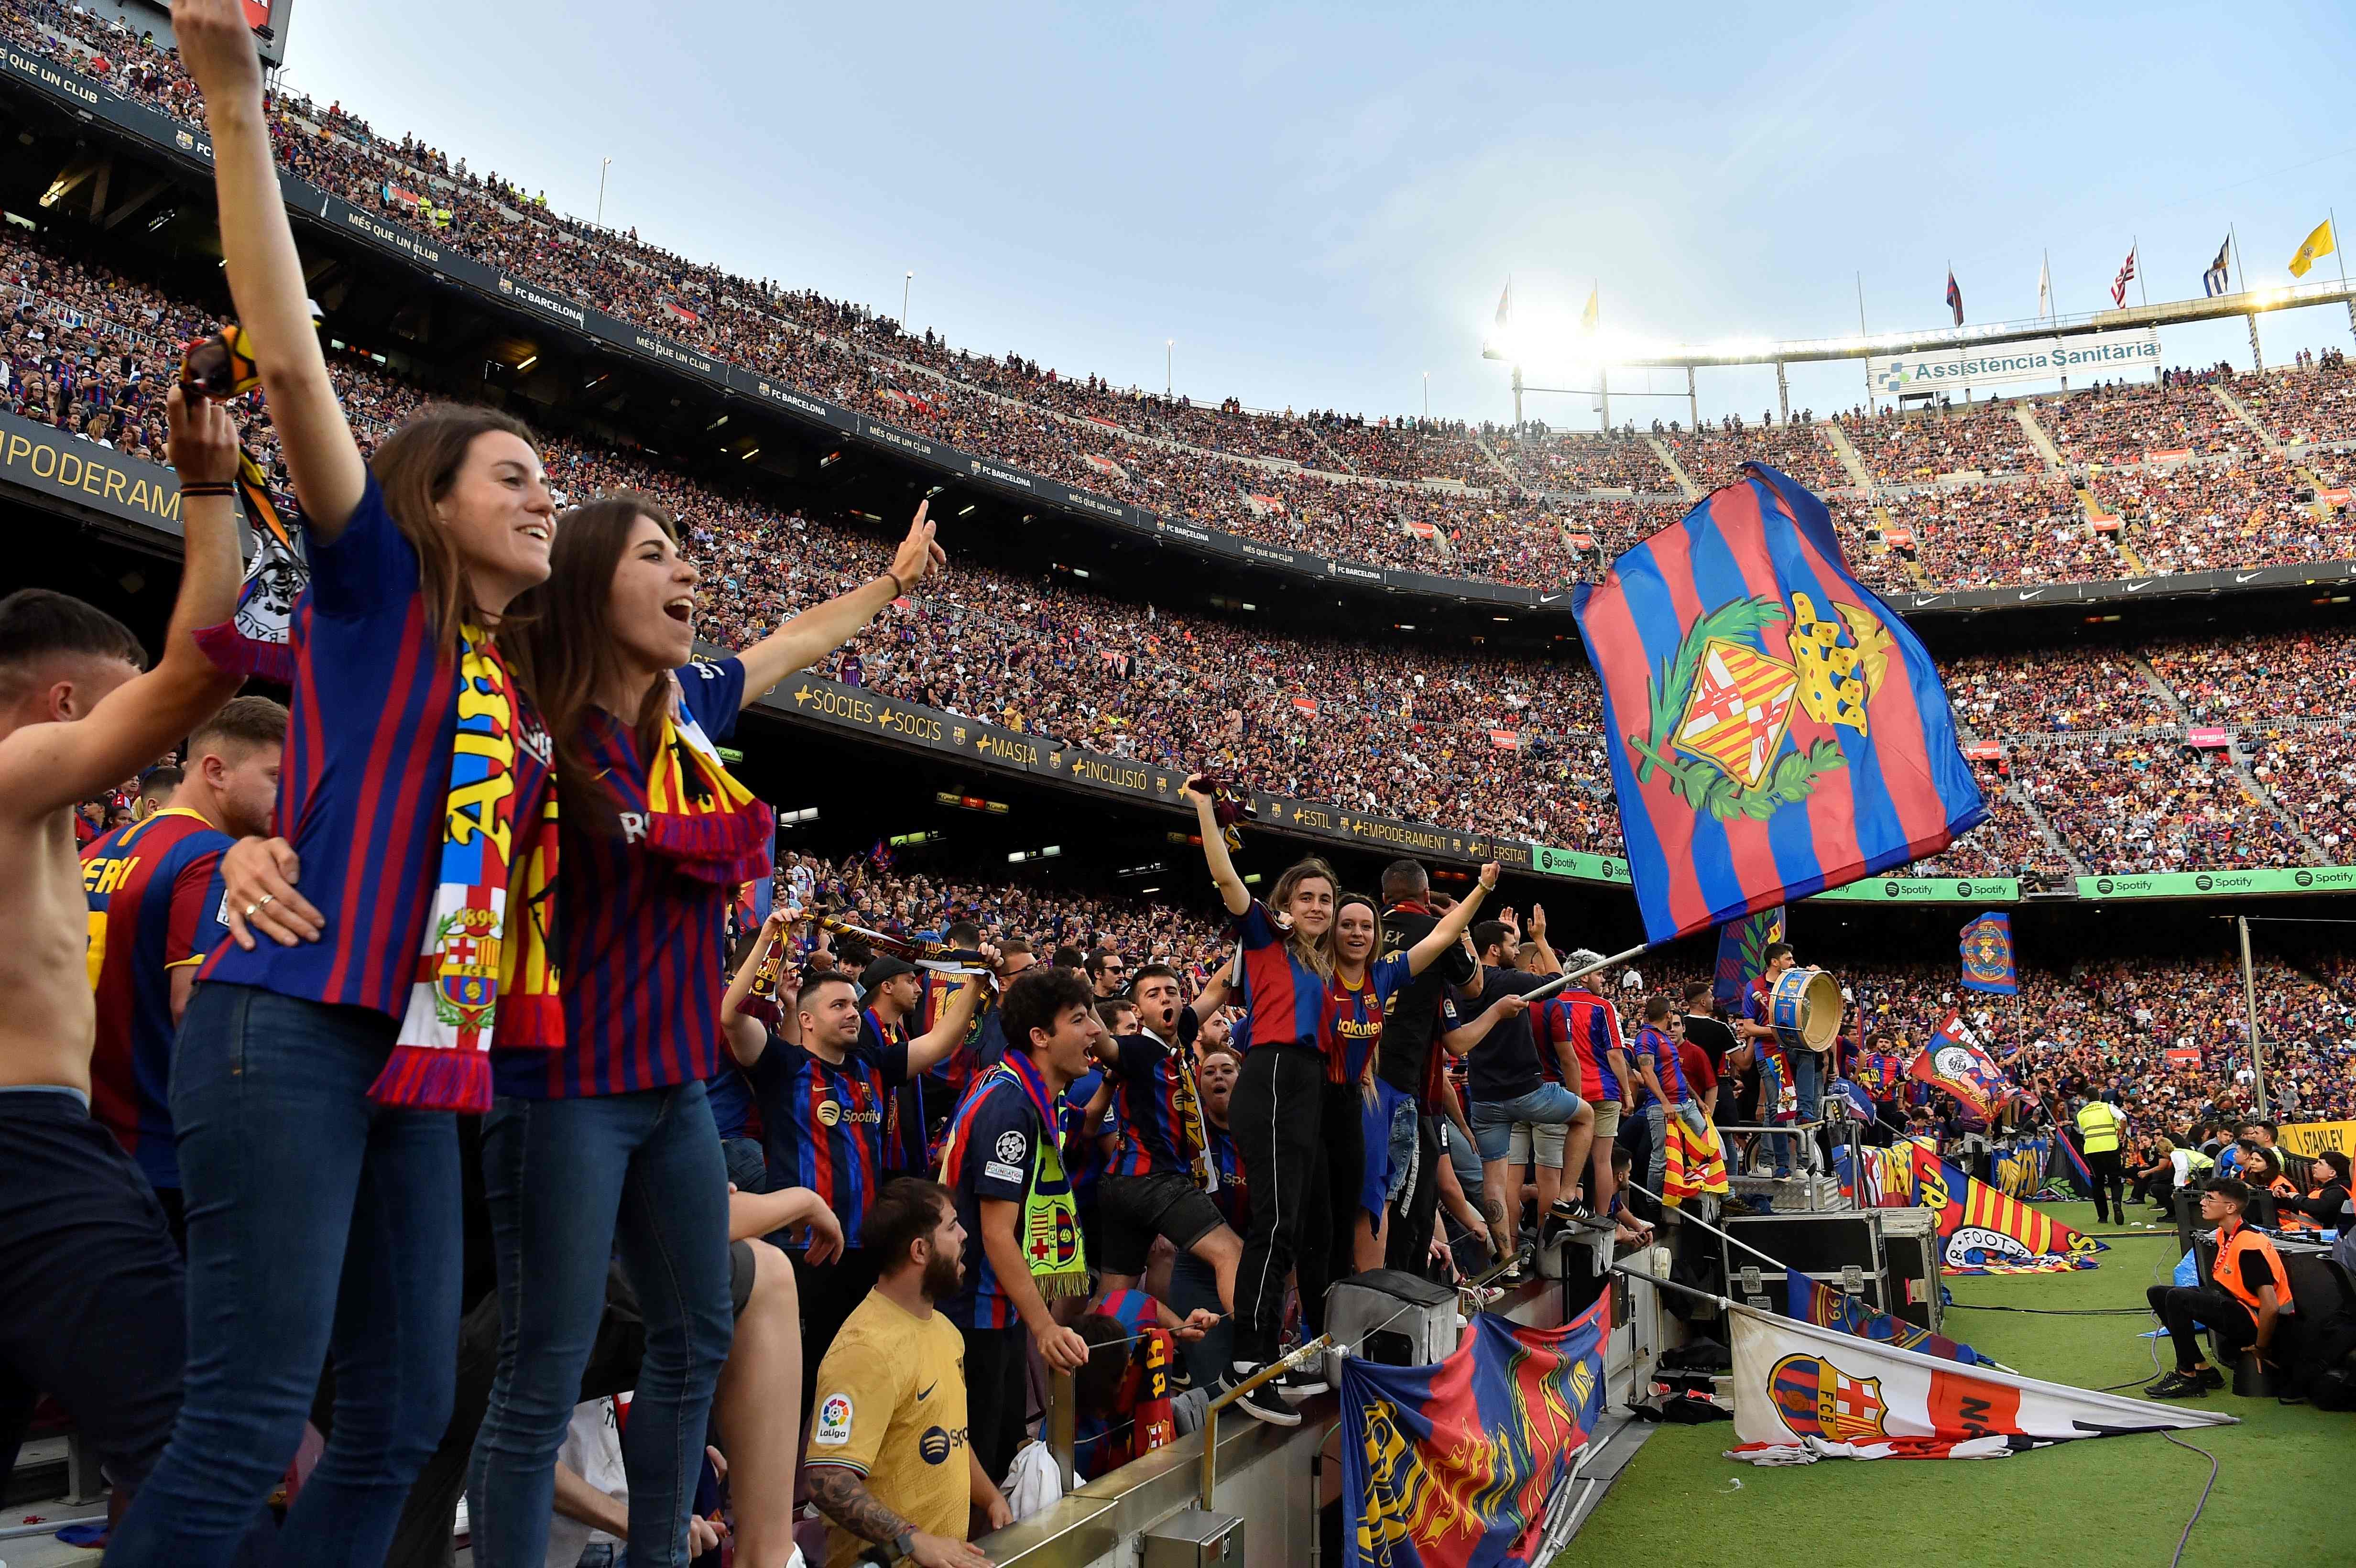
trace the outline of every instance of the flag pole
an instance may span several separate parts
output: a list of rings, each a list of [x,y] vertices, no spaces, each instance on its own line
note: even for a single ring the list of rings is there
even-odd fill
[[[1575,981],[1641,955],[1649,949],[1651,944],[1641,944],[1635,946],[1557,976],[1539,987],[1525,994],[1526,1001],[1534,1005],[1555,997]]]
[[[2147,285],[2143,270],[2140,265],[2139,248],[2139,236],[2131,237],[2131,256],[2136,262],[2136,273],[2142,305],[2148,307]]]
[[[2344,288],[2347,283],[2344,247],[2340,243],[2336,222],[2336,210],[2328,208],[2328,217],[2330,220],[2334,242],[2334,252],[2339,263],[2340,274]],[[2345,302],[2349,314],[2351,336],[2356,336],[2356,298],[2350,298]]]
[[[1867,336],[1865,304],[1862,290],[1861,269],[1856,272],[1860,333],[1861,339]],[[1873,411],[1873,392],[1869,355],[1865,357],[1866,368],[1867,412],[1869,416]],[[2351,304],[2351,330],[2356,330],[2356,304]]]

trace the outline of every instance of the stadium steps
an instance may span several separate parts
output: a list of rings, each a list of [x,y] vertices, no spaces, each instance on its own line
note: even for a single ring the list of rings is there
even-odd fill
[[[1301,427],[1308,431],[1314,444],[1330,458],[1337,470],[1353,475],[1356,475],[1356,471],[1342,454],[1323,441],[1317,432],[1314,422],[1304,421]]]
[[[2047,848],[2065,864],[2073,875],[2083,876],[2091,874],[2087,866],[2074,852],[2031,798],[2026,785],[2019,776],[2008,773],[2005,779],[2004,793],[2020,810]],[[1958,719],[1955,725],[1958,739],[1965,746],[1977,744],[1983,737]]]
[[[2117,542],[2123,564],[2132,575],[2143,575],[2148,571],[2145,562],[2129,539],[2123,513],[2112,513],[2121,518]],[[2090,484],[2078,492],[2083,517],[2091,531],[2097,508],[2102,506]]]
[[[2062,473],[2066,466],[2054,443],[2035,419],[2029,400],[2019,399],[2014,401],[2013,411],[2032,446],[2046,460],[2048,474]]]
[[[2264,450],[2272,454],[2280,455],[2283,452],[2283,446],[2227,387],[2212,383],[2211,389],[2224,407],[2257,437]]]
[[[1819,422],[1825,435],[1843,467],[1857,487],[1870,493],[1877,487],[1872,476],[1837,421],[1828,418]],[[1888,527],[1888,518],[1884,513],[1884,527]]]
[[[1912,583],[1926,592],[1933,591],[1934,585],[1931,583],[1917,560],[1901,554],[1898,558],[1902,570]],[[1884,541],[1879,549],[1883,554],[1892,550],[1887,540],[1890,530],[1899,526],[1887,506],[1877,501],[1872,504],[1872,510],[1880,528]]]
[[[1469,432],[1470,439],[1492,467],[1495,469],[1508,485],[1518,487],[1520,483],[1477,431]]]
[[[1684,469],[1665,443],[1658,437],[1648,435],[1644,438],[1665,468],[1677,482],[1683,498],[1689,501],[1701,499],[1703,493]]]
[[[2270,813],[2301,848],[2311,857],[2308,864],[2324,865],[2333,863],[2321,846],[2306,833],[2296,816],[2255,777],[2232,747],[2223,753],[2226,763],[2238,777],[2243,793],[2254,805]],[[2170,687],[2143,655],[2136,654],[2131,660],[2174,714],[2179,724],[2189,727],[2194,720]]]

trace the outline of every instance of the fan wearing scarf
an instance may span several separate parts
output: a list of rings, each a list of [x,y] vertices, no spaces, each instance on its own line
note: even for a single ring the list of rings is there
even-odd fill
[[[704,1082],[722,1066],[722,1004],[732,897],[741,882],[771,875],[774,815],[723,767],[714,744],[732,734],[742,702],[843,642],[942,559],[921,509],[888,574],[809,611],[733,658],[693,661],[697,570],[680,554],[676,521],[653,497],[626,491],[570,509],[558,521],[550,581],[517,604],[518,663],[539,699],[557,751],[562,827],[555,917],[565,1041],[557,1052],[494,1050],[497,1098],[484,1124],[482,1155],[501,1307],[501,1340],[494,1383],[471,1463],[474,1560],[484,1568],[537,1568],[546,1556],[554,1469],[598,1324],[608,1260],[618,1255],[644,1316],[647,1351],[622,1445],[629,1483],[631,1562],[646,1568],[685,1568],[690,1515],[710,1411],[732,1339],[727,1172]],[[768,1560],[746,1568],[782,1568],[792,1553],[787,1535]]]
[[[487,1105],[491,1044],[541,1051],[560,1041],[553,973],[535,944],[554,850],[547,740],[500,630],[512,602],[547,577],[554,509],[530,431],[493,410],[435,408],[395,432],[364,463],[330,383],[273,164],[252,37],[233,0],[180,0],[175,35],[211,119],[226,277],[300,507],[308,576],[283,628],[292,719],[273,818],[284,840],[247,840],[222,865],[230,936],[200,971],[177,1043],[171,1095],[187,1212],[188,1379],[174,1437],[110,1542],[111,1563],[200,1568],[229,1562],[297,1448],[324,1362],[335,1360],[334,1435],[284,1525],[277,1561],[289,1564],[381,1561],[411,1485],[450,1417],[461,1285],[460,1190],[454,1110]]]

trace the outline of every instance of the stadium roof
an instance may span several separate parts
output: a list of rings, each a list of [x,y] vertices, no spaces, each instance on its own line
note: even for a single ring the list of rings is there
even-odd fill
[[[1483,336],[1483,357],[1516,363],[1550,359],[1626,367],[1708,367],[1841,360],[2174,325],[2356,300],[2356,283],[2336,280],[2242,291],[2203,298],[2036,319],[1836,337],[1785,340],[1740,338],[1697,344],[1679,344],[1608,333],[1542,337],[1508,327]]]

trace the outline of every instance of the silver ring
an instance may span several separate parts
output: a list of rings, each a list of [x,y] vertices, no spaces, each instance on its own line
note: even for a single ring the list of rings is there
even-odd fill
[[[262,908],[274,901],[274,894],[265,893],[260,899],[247,906],[243,912],[243,917],[250,921],[254,918]]]

